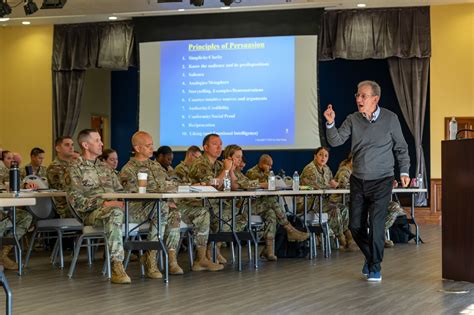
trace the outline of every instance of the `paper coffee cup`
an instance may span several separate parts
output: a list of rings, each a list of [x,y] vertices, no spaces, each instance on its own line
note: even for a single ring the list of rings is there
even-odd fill
[[[146,173],[138,173],[138,192],[141,193],[146,193],[147,181],[148,174]]]

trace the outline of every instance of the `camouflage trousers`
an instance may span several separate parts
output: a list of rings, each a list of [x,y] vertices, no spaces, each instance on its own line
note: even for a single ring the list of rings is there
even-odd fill
[[[329,202],[329,203],[323,205],[323,212],[328,214],[328,225],[330,229],[330,236],[340,236],[344,235],[344,232],[348,230],[349,222],[349,211],[348,207],[342,204]]]
[[[200,206],[192,206],[187,203],[183,202],[178,202],[177,204],[181,215],[181,220],[187,224],[193,225],[194,241],[196,246],[207,246],[208,239],[210,226],[210,216],[209,209],[205,207]]]
[[[264,224],[264,230],[262,236],[266,239],[274,239],[276,232],[277,228],[277,224],[284,225],[288,223],[285,213],[280,204],[276,198],[272,196],[266,197],[260,197],[255,200],[252,204],[252,208],[255,214],[260,215]]]
[[[61,217],[59,218],[72,218],[73,216],[71,213],[71,212],[67,203],[66,197],[53,197],[54,206],[57,214]]]
[[[33,219],[32,215],[25,210],[20,208],[16,208],[16,235],[18,239],[21,239],[26,233],[31,225]],[[2,211],[0,225],[0,236],[4,235],[7,229],[8,224],[12,221],[7,217],[7,213]],[[11,228],[7,235],[12,236]]]
[[[222,227],[221,232],[228,232],[232,231],[231,227],[232,211],[232,202],[228,200],[222,201],[222,214],[221,218],[222,222]],[[239,206],[240,202],[236,201],[235,228],[236,231],[243,231],[248,223],[248,219],[247,212]],[[219,212],[219,201],[215,199],[209,199],[209,205],[212,209],[212,213],[214,214],[211,218],[210,230],[215,234],[219,229],[219,220],[218,216]]]
[[[398,216],[404,215],[406,214],[405,212],[399,203],[394,201],[390,201],[388,206],[387,217],[386,215],[385,225],[385,229],[389,229],[394,223]]]
[[[123,209],[116,207],[102,207],[88,214],[84,218],[85,225],[92,225],[98,227],[104,227],[105,232],[108,240],[109,249],[112,261],[123,261],[124,257],[123,238],[122,226],[124,221],[124,213]],[[180,233],[179,225],[180,219],[179,210],[176,208],[171,208],[165,203],[161,203],[161,215],[160,219],[161,231],[161,237],[164,237],[165,243],[168,248],[177,249],[179,243]],[[155,202],[129,202],[129,223],[141,223],[148,220],[150,227],[147,237],[148,240],[155,241],[158,239],[158,231],[154,217],[150,218],[150,213],[155,206]]]

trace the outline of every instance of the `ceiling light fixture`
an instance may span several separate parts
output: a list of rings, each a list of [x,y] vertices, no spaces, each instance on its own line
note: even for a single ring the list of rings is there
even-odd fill
[[[24,8],[25,14],[26,16],[31,15],[38,11],[38,8],[36,4],[33,0],[25,0]]]
[[[10,6],[7,2],[7,0],[4,1],[2,0],[0,4],[0,17],[3,17],[7,15],[11,14],[12,10]]]
[[[63,8],[67,1],[68,0],[43,0],[43,2],[41,8],[42,9],[59,9]]]
[[[6,22],[10,20],[10,18],[0,18],[0,22]]]
[[[362,8],[366,7],[366,4],[362,3],[360,3],[356,5],[358,6],[356,7]]]
[[[184,12],[186,10],[182,8],[181,8],[177,10],[180,12]]]
[[[204,4],[204,0],[190,0],[190,4],[194,5],[195,6],[203,6]]]
[[[29,21],[23,21],[22,24],[25,25],[29,25],[32,23]]]
[[[109,16],[108,19],[111,20],[116,20],[119,18],[115,16]]]

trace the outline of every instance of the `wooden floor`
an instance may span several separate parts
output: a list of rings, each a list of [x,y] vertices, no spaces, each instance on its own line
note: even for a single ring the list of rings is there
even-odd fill
[[[132,263],[128,269],[132,279],[132,285],[113,285],[100,275],[101,264],[98,260],[92,268],[88,268],[84,258],[80,263],[75,277],[71,280],[66,277],[67,270],[58,270],[50,266],[45,254],[37,253],[33,256],[30,267],[22,278],[11,272],[6,273],[13,291],[14,314],[148,314],[152,312],[163,314],[297,314],[302,313],[339,314],[454,314],[474,312],[474,284],[441,280],[441,228],[437,226],[421,226],[421,232],[425,244],[418,246],[413,244],[399,245],[385,251],[382,283],[367,283],[360,275],[363,258],[360,252],[351,253],[333,252],[332,258],[326,259],[320,255],[313,261],[302,259],[281,259],[276,263],[262,262],[258,272],[246,264],[243,272],[238,272],[229,264],[222,273],[188,272],[182,276],[173,276],[167,286],[160,280],[139,279],[138,263]],[[188,269],[186,256],[182,254],[182,265]],[[466,294],[454,294],[458,290],[468,290]],[[4,307],[3,300],[0,307]]]

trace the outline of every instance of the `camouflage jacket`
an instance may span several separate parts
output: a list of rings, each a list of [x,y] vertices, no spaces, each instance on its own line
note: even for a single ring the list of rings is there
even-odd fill
[[[171,181],[165,169],[158,163],[152,160],[138,161],[132,157],[123,168],[119,174],[120,181],[125,190],[129,192],[138,192],[138,173],[148,173],[147,184],[147,192],[169,192],[176,191],[177,187],[176,183]]]
[[[237,183],[239,186],[239,188],[246,189],[260,188],[259,181],[257,180],[252,180],[250,179],[246,176],[239,170],[235,170],[234,173],[237,179]]]
[[[330,188],[329,182],[333,177],[332,173],[329,167],[326,165],[320,170],[316,165],[314,161],[312,161],[305,166],[302,172],[300,177],[300,181],[301,185],[307,185],[312,187],[315,189],[323,189]]]
[[[5,182],[9,182],[9,170],[6,166],[2,165],[0,165],[0,188],[2,189],[6,189]]]
[[[46,177],[50,188],[60,190],[65,190],[65,175],[67,167],[69,166],[71,162],[63,160],[61,160],[56,157],[53,161],[48,167],[46,173]]]
[[[101,198],[101,194],[106,193],[110,193],[122,190],[122,187],[117,176],[110,167],[103,162],[99,160],[92,161],[83,159],[83,157],[79,157],[75,163],[71,163],[66,172],[65,178],[65,182],[67,190],[67,197],[74,210],[83,214],[96,210],[102,207],[105,200]]]
[[[184,161],[182,161],[176,166],[175,171],[176,175],[177,175],[181,182],[186,183],[191,183],[190,179],[189,178],[189,171],[190,167],[187,165],[186,165]]]
[[[258,164],[257,164],[246,172],[246,176],[250,179],[253,180],[257,180],[260,182],[267,182],[268,178],[268,173],[266,173],[262,170],[259,168]]]
[[[338,182],[339,183],[338,188],[349,189],[350,187],[350,178],[352,171],[353,170],[346,165],[344,166],[340,166],[334,178],[334,180]],[[334,203],[342,203],[343,201],[343,196],[340,194],[334,194],[330,196],[330,201]],[[348,200],[348,197],[346,197],[346,200]]]
[[[216,178],[221,172],[223,168],[223,163],[217,159],[213,165],[209,160],[206,154],[204,154],[198,158],[194,160],[190,168],[189,174],[189,178],[192,183],[209,183],[212,178]]]
[[[36,172],[34,168],[33,169],[33,175],[46,179],[47,177],[47,168],[44,166],[40,166],[38,170]],[[20,175],[22,179],[27,176],[26,171],[26,167],[31,166],[31,164],[30,163],[20,168]]]

